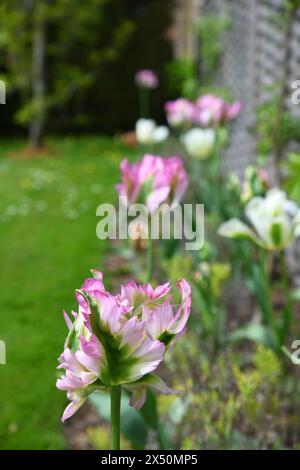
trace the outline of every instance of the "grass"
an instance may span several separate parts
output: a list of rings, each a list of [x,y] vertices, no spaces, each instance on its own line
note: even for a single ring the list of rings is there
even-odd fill
[[[23,141],[10,141],[2,143],[0,154],[0,230],[1,288],[0,339],[6,342],[6,365],[0,365],[0,396],[1,408],[0,431],[0,449],[60,449],[66,447],[60,418],[67,401],[65,394],[55,389],[57,357],[62,350],[66,329],[61,313],[63,308],[69,311],[76,306],[74,295],[75,288],[80,286],[92,267],[102,268],[102,258],[107,245],[96,237],[96,207],[102,202],[113,202],[115,198],[114,184],[119,180],[119,164],[121,159],[133,153],[116,141],[109,139],[89,137],[76,139],[71,137],[63,139],[54,139],[49,143],[55,151],[53,156],[27,159],[10,158],[8,154],[24,147]]]

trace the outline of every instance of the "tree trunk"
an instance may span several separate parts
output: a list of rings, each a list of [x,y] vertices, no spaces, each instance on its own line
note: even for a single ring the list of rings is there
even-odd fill
[[[33,37],[32,58],[32,96],[35,112],[29,127],[29,144],[32,149],[36,149],[42,146],[45,124],[45,94],[46,90],[45,77],[45,57],[46,35],[46,27],[43,9],[40,9],[38,3],[36,6],[37,11],[36,11]]]

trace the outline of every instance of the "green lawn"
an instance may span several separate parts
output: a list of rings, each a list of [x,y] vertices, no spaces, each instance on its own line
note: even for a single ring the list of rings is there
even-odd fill
[[[110,139],[90,137],[77,139],[69,138],[51,140],[49,144],[54,150],[53,156],[40,158],[22,159],[9,158],[8,154],[24,146],[24,142],[19,141],[1,142],[0,159],[0,233],[1,287],[0,340],[5,340],[7,351],[7,365],[0,365],[0,399],[1,407],[0,430],[0,449],[57,449],[65,447],[60,418],[67,401],[64,393],[56,390],[56,358],[62,350],[66,329],[61,312],[64,307],[68,311],[76,307],[74,292],[93,266],[101,269],[106,243],[97,239],[95,231],[97,222],[95,211],[98,204],[113,201],[115,197],[114,185],[119,179],[118,167],[121,159],[133,153],[124,148],[119,142]]]

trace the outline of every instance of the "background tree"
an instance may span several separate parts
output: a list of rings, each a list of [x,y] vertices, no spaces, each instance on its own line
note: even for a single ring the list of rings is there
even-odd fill
[[[17,92],[21,103],[15,115],[16,122],[29,127],[29,145],[35,149],[42,145],[46,124],[52,110],[62,110],[71,100],[75,103],[81,100],[85,90],[97,79],[97,72],[103,63],[115,59],[133,30],[133,23],[123,18],[110,32],[110,44],[101,49],[97,48],[104,22],[103,12],[108,0],[88,0],[81,2],[74,0],[47,0],[42,2],[37,0],[2,0],[0,7],[0,48],[3,59],[1,66],[8,90]],[[85,117],[76,112],[76,119],[82,121]]]

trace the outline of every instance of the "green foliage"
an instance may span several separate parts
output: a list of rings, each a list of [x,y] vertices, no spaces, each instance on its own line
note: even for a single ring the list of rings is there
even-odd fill
[[[266,88],[269,95],[268,99],[262,104],[258,108],[256,115],[255,133],[258,140],[257,147],[258,157],[258,163],[264,165],[272,153],[278,150],[278,146],[283,148],[289,141],[300,141],[299,123],[297,118],[292,115],[289,111],[282,109],[281,96],[281,86],[279,82]]]
[[[255,352],[253,359],[253,368],[249,370],[243,371],[234,364],[232,369],[236,384],[240,393],[241,409],[245,418],[249,420],[251,426],[255,427],[260,421],[264,419],[265,413],[275,414],[279,412],[280,404],[280,400],[278,394],[273,392],[277,386],[281,371],[281,365],[278,358],[270,349],[266,349],[260,345]],[[269,398],[258,400],[259,395]]]
[[[193,275],[192,270],[192,261],[191,257],[187,256],[183,257],[178,254],[171,258],[163,260],[162,265],[163,268],[168,275],[172,283],[174,283],[180,278],[185,278],[188,282],[192,282]]]
[[[156,397],[152,391],[148,390],[146,403],[140,411],[136,410],[129,405],[129,396],[123,392],[121,402],[121,429],[123,437],[126,443],[135,449],[145,449],[148,443],[152,440],[155,446],[163,449],[170,448],[170,443],[163,423],[161,423],[158,417]],[[102,392],[91,395],[90,400],[96,408],[100,416],[108,424],[110,420],[110,393]],[[104,440],[103,445],[107,445],[108,440]],[[102,436],[103,431],[101,428],[100,437]],[[94,442],[98,449],[99,444]],[[102,447],[102,449],[107,449],[110,447]]]
[[[197,74],[195,61],[192,59],[184,58],[182,59],[175,59],[172,61],[167,63],[165,69],[165,73],[167,77],[168,85],[168,89],[169,93],[175,96],[177,95],[191,99],[196,98],[199,87],[198,84]]]
[[[105,21],[104,10],[108,2],[107,0],[89,0],[79,3],[72,0],[56,0],[52,2],[21,2],[17,0],[2,0],[0,7],[0,47],[3,59],[1,64],[4,69],[4,78],[8,84],[8,91],[17,91],[20,96],[22,105],[15,115],[16,121],[25,126],[42,113],[46,115],[53,109],[63,109],[71,100],[76,103],[84,97],[84,92],[95,82],[101,66],[117,59],[120,51],[126,45],[135,28],[131,20],[126,19],[117,24],[115,28],[111,28],[109,41],[101,42],[101,32]],[[47,71],[47,83],[45,77],[45,72],[41,69],[44,91],[43,96],[36,96],[34,90],[35,79],[34,68],[34,50],[37,31],[42,31],[44,44],[39,44],[38,54],[43,55],[42,60]]]
[[[237,342],[241,342],[246,340],[250,341],[267,346],[267,347],[271,347],[278,350],[278,342],[271,328],[265,326],[259,323],[250,323],[238,328],[233,331],[228,337],[228,341],[231,343]]]
[[[101,32],[105,23],[105,8],[108,2],[107,0],[89,0],[77,8],[74,16],[74,3],[70,0],[56,0],[56,4],[52,10],[53,19],[52,20],[56,33],[49,41],[49,58],[52,69],[51,96],[52,106],[58,105],[67,100],[76,98],[78,92],[88,88],[95,82],[101,66],[117,59],[122,48],[126,46],[127,42],[134,30],[134,24],[126,18],[110,30],[110,38],[102,39]],[[72,16],[72,21],[67,20]]]
[[[143,449],[147,443],[148,429],[147,423],[143,418],[140,413],[133,408],[129,406],[128,397],[123,394],[121,401],[121,429],[123,437],[127,443],[131,442],[131,446],[135,449]],[[106,421],[106,427],[104,427],[104,442],[94,440],[96,436],[92,436],[94,448],[100,449],[109,449],[110,441],[107,423],[108,424],[110,420],[110,393],[102,392],[91,395],[90,399],[102,420]],[[99,429],[100,433],[100,438],[103,431]]]
[[[217,262],[210,262],[202,261],[193,266],[193,258],[189,256],[182,257],[179,253],[170,259],[166,259],[162,262],[162,266],[167,276],[173,283],[183,276],[192,286],[192,307],[194,314],[191,319],[191,323],[195,324],[196,328],[200,335],[213,337],[215,342],[215,346],[219,347],[225,340],[224,324],[225,320],[224,316],[225,312],[220,302],[224,283],[228,279],[230,272],[230,268],[229,264]],[[200,252],[201,256],[204,254]]]
[[[214,346],[217,350],[226,340],[225,325],[225,309],[220,301],[224,282],[227,280],[230,272],[230,267],[228,264],[216,263],[200,263],[196,272],[195,277],[193,294],[195,314],[200,315],[202,332],[205,336],[209,336],[213,338],[214,342]]]
[[[290,399],[289,393],[281,385],[282,370],[280,361],[272,351],[262,346],[257,347],[253,354],[243,358],[233,351],[226,351],[216,357],[213,363],[210,358],[187,344],[178,344],[172,361],[176,360],[176,370],[185,378],[186,387],[182,397],[159,397],[159,412],[165,416],[164,422],[172,431],[173,440],[180,449],[197,449],[266,448],[275,449],[280,447],[285,434],[285,428],[280,416],[280,411]]]
[[[224,45],[224,33],[231,27],[231,19],[228,13],[221,15],[210,14],[201,17],[198,22],[197,26],[199,38],[201,69],[201,84],[204,86],[210,85],[214,82],[216,73],[219,66],[223,51]]]
[[[223,41],[224,33],[230,28],[231,22],[230,16],[227,13],[223,15],[212,14],[201,16],[195,27],[199,42],[198,44],[199,50],[197,54],[200,60],[200,79],[198,78],[199,72],[199,67],[195,58],[184,58],[176,59],[166,64],[165,71],[168,83],[168,89],[169,93],[175,96],[181,96],[192,100],[197,98],[202,93],[209,92],[228,96],[228,93],[218,89],[214,86],[215,78],[223,51]]]
[[[103,426],[91,427],[87,428],[86,432],[88,440],[95,450],[110,450],[110,428],[106,425],[101,425]],[[129,442],[125,439],[122,434],[120,440],[120,445],[122,450],[131,450],[132,448]]]
[[[300,154],[296,153],[290,153],[284,165],[287,174],[284,185],[288,193],[290,198],[300,204],[300,183],[299,185],[300,177]]]
[[[133,77],[138,68],[153,68],[160,76],[160,87],[153,97],[153,107],[151,111],[158,122],[163,119],[164,86],[163,67],[172,55],[172,48],[165,32],[172,20],[172,0],[159,1],[135,0],[87,0],[83,2],[68,0],[38,1],[4,0],[0,2],[0,59],[1,79],[6,81],[8,97],[4,112],[0,120],[1,128],[10,131],[12,127],[17,130],[22,126],[30,125],[38,116],[44,118],[46,131],[69,132],[87,129],[96,132],[116,133],[116,131],[132,129],[138,114],[137,95]],[[34,75],[33,58],[39,56],[43,59],[43,90],[38,93],[33,80]],[[45,47],[39,47],[41,54],[33,54],[33,46],[37,39],[36,31],[42,31],[42,41]]]

